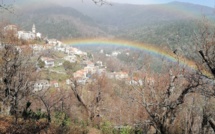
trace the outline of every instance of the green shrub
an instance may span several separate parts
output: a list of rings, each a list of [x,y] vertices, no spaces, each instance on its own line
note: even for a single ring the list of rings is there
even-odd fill
[[[130,126],[126,126],[120,129],[120,134],[132,134],[133,132],[132,128]]]
[[[100,127],[101,130],[103,134],[113,134],[113,130],[112,126],[110,122],[106,121],[105,123],[104,121]]]

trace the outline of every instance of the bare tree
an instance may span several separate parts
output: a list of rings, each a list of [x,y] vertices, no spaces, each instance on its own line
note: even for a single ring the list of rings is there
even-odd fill
[[[215,71],[215,65],[214,61],[215,57],[215,32],[211,29],[212,25],[209,21],[204,20],[204,24],[199,27],[201,29],[195,35],[195,43],[196,49],[193,58],[196,62],[196,66],[197,70],[187,70],[184,68],[180,69],[180,64],[177,69],[175,67],[174,70],[179,70],[178,72],[172,72],[170,69],[169,73],[160,77],[156,73],[156,78],[153,84],[148,82],[149,77],[145,76],[143,79],[143,85],[133,85],[130,94],[130,99],[135,100],[145,108],[144,112],[146,112],[148,116],[148,124],[153,126],[156,129],[157,133],[169,133],[173,132],[172,127],[176,128],[178,120],[185,119],[186,127],[183,127],[183,125],[179,125],[180,131],[186,133],[207,133],[211,130],[215,132],[215,116],[212,108],[210,108],[214,101],[215,87],[214,83]],[[195,106],[185,112],[187,116],[182,116],[178,114],[188,108],[188,104]],[[193,102],[192,104],[189,102]]]
[[[13,6],[12,4],[4,4],[3,0],[1,4],[0,2],[0,9],[2,9],[9,12],[10,13],[14,13]]]
[[[30,47],[28,45],[24,46],[21,46],[17,36],[16,35],[16,28],[12,26],[8,28],[4,28],[2,24],[0,35],[0,71],[1,69],[0,76],[1,79],[0,84],[0,92],[1,112],[4,113],[8,114],[15,115],[17,121],[18,116],[20,112],[26,103],[28,98],[31,93],[32,89],[32,82],[35,78],[37,73],[36,72],[35,65],[31,58],[32,51]]]
[[[4,106],[8,106],[10,110],[10,114],[15,115],[17,120],[18,113],[20,109],[19,104],[21,101],[29,95],[32,89],[32,85],[31,82],[34,78],[34,74],[35,70],[34,65],[30,60],[29,54],[24,52],[24,50],[20,50],[18,46],[17,47],[10,44],[3,44],[4,46],[2,50],[1,51],[1,58],[2,62],[0,66],[1,66],[1,80],[2,78],[1,85],[1,91],[0,96],[1,94],[1,101]]]
[[[46,88],[48,89],[43,89],[39,91],[36,91],[33,96],[34,96],[41,101],[45,108],[47,113],[47,117],[49,124],[51,121],[51,114],[54,108],[55,110],[58,109],[60,111],[64,111],[64,101],[70,97],[70,95],[65,89],[61,89],[57,90],[58,89],[54,89]],[[40,105],[39,107],[41,107]]]
[[[215,30],[213,23],[208,20],[204,17],[200,23],[199,25],[200,29],[199,31],[195,33],[195,38],[194,42],[196,47],[195,53],[196,51],[197,56],[193,58],[197,63],[198,69],[198,73],[199,77],[204,77],[204,80],[206,84],[207,82],[207,87],[202,88],[201,93],[206,99],[208,101],[215,99],[215,86],[214,82],[215,78],[215,34],[214,30]],[[206,127],[209,125],[213,130],[215,133],[215,116],[212,111],[208,109],[208,105],[205,105],[203,112],[203,118],[202,127]]]
[[[101,106],[102,108],[102,103],[104,100],[103,95],[103,91],[107,84],[107,80],[105,75],[101,75],[103,76],[98,76],[94,77],[94,79],[92,83],[88,84],[88,89],[85,88],[85,90],[88,90],[87,95],[89,97],[84,96],[82,92],[83,88],[76,80],[70,80],[72,81],[71,88],[75,96],[78,101],[83,107],[87,116],[90,121],[94,121],[95,118],[101,118],[100,112]]]
[[[209,78],[214,79],[215,75],[215,45],[214,47],[215,41],[215,34],[214,29],[215,29],[213,25],[210,21],[205,18],[203,18],[203,22],[200,22],[199,26],[200,28],[199,32],[195,33],[195,39],[194,41],[196,48],[195,52],[196,51],[199,57],[194,57],[194,61],[195,59],[197,63],[201,65],[203,64],[204,65],[203,67],[205,68],[199,68],[199,72],[206,77],[209,77],[201,73],[203,69],[207,69],[211,74],[211,75],[213,75]]]
[[[187,96],[191,95],[198,90],[199,87],[204,86],[204,83],[202,79],[196,75],[190,75],[185,77],[185,75],[182,71],[177,72],[173,72],[170,70],[169,74],[163,75],[159,77],[159,75],[158,74],[152,78],[153,77],[146,76],[142,79],[143,81],[143,85],[134,85],[132,86],[133,90],[129,93],[130,99],[133,100],[137,101],[139,104],[143,106],[148,116],[148,120],[147,124],[151,125],[156,129],[157,133],[161,133],[163,134],[167,133],[171,133],[171,126],[173,126],[177,119],[179,115],[178,114],[178,110],[182,107],[183,107],[187,100]],[[190,73],[186,72],[186,75]]]

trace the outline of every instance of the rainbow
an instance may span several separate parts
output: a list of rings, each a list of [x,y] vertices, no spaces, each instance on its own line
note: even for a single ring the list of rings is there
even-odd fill
[[[197,67],[195,62],[185,59],[187,58],[180,57],[174,54],[173,52],[165,50],[161,48],[156,47],[152,45],[148,44],[141,43],[128,41],[124,40],[102,39],[73,39],[75,40],[70,40],[64,41],[64,43],[69,45],[76,46],[84,46],[97,45],[112,46],[127,47],[141,50],[152,55],[164,58],[172,62],[177,63],[184,66],[197,71]],[[207,76],[212,76],[210,75],[212,74],[207,71],[203,70],[202,73]]]

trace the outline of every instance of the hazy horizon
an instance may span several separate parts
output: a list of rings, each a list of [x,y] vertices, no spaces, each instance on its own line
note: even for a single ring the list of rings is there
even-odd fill
[[[197,0],[131,0],[133,1],[129,0],[108,0],[111,2],[121,3],[134,4],[147,4],[145,5],[154,4],[162,4],[176,1],[181,2],[196,4],[205,6],[214,7],[214,5],[215,1],[213,0],[195,1]]]
[[[196,4],[210,7],[214,7],[215,3],[215,0],[206,0],[202,1],[190,0],[131,0],[106,0],[107,2],[114,3],[131,4],[143,5],[158,4],[163,4],[176,1],[181,2]],[[17,1],[11,0],[6,0],[8,1],[3,1],[4,3],[8,4],[13,4],[20,3],[24,5],[24,4],[37,3],[41,3],[39,4],[46,3],[52,3],[69,6],[70,4],[79,3],[77,4],[84,3],[88,3],[93,1],[91,0],[44,0],[15,0]]]

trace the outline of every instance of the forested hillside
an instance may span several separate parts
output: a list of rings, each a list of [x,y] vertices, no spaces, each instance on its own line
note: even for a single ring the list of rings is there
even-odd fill
[[[34,22],[38,30],[45,36],[49,36],[49,38],[68,39],[86,37],[88,38],[93,37],[117,38],[152,44],[160,46],[168,46],[172,49],[180,48],[183,51],[187,46],[192,44],[192,39],[200,20],[205,16],[211,21],[214,21],[215,16],[212,8],[187,3],[173,2],[172,3],[156,5],[133,5],[112,3],[112,6],[107,5],[101,6],[96,6],[92,4],[88,4],[84,3],[80,4],[74,3],[62,6],[57,5],[51,6],[37,6],[32,9],[23,9],[19,7],[14,18],[12,14],[11,22],[16,23],[20,26],[21,29],[30,30]]]
[[[72,1],[46,1],[45,4],[38,0],[21,0],[24,4],[17,3],[12,9],[6,4],[0,4],[0,54],[0,133],[7,134],[128,134],[215,134],[215,20],[213,8],[193,4],[176,2],[164,4],[146,5],[140,5],[108,3],[104,0],[90,0],[91,4],[78,4]]]
[[[35,24],[37,28],[37,31],[42,32],[44,37],[48,36],[48,38],[66,39],[71,38],[92,37],[102,36],[106,36],[106,33],[100,29],[96,23],[89,17],[79,12],[72,8],[68,8],[59,6],[46,6],[44,7],[39,7],[35,9],[30,10],[32,9],[23,10],[21,9],[17,10],[15,15],[11,15],[10,13],[11,18],[8,18],[10,21],[20,26],[20,29],[25,30],[31,30],[33,24]]]

